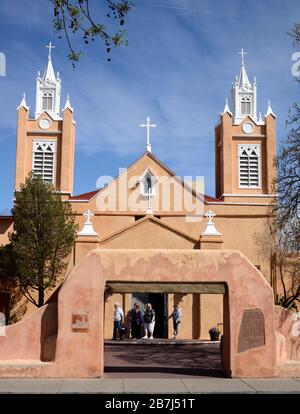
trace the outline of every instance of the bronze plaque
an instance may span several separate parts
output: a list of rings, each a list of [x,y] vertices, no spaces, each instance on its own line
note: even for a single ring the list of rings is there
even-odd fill
[[[88,316],[88,312],[83,312],[73,312],[72,315],[72,321],[71,325],[73,333],[74,332],[88,332],[89,326]]]
[[[238,340],[238,353],[245,351],[249,349],[260,347],[265,345],[265,329],[264,316],[263,312],[259,309],[255,309],[251,310],[244,310]]]

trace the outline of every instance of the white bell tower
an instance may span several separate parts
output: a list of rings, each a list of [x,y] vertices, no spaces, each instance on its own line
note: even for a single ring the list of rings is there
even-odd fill
[[[236,76],[236,79],[232,87],[233,118],[233,124],[239,124],[247,116],[251,116],[257,123],[257,89],[256,78],[254,78],[252,85],[250,82],[246,70],[244,62],[244,57],[247,53],[242,49],[239,53],[242,59],[240,73],[239,77]]]
[[[56,75],[55,74],[51,59],[51,49],[55,47],[50,43],[46,46],[49,50],[48,57],[48,62],[43,76],[40,78],[40,72],[38,72],[38,76],[36,80],[36,104],[35,119],[39,117],[45,111],[49,112],[54,119],[58,119],[60,116],[60,107],[61,85],[61,80],[58,71]]]

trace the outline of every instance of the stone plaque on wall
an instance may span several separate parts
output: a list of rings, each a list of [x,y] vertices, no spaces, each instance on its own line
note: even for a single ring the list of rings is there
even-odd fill
[[[265,345],[265,327],[264,316],[263,312],[259,309],[255,309],[251,310],[245,310],[243,313],[238,340],[238,353],[245,351],[249,349],[260,347]]]
[[[72,318],[71,327],[73,332],[87,332],[89,328],[88,312],[84,311],[80,311],[76,312],[73,312],[72,314]]]

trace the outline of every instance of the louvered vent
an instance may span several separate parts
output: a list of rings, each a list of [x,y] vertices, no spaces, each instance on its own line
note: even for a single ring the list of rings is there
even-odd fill
[[[245,187],[250,188],[252,187],[256,188],[260,186],[260,149],[259,145],[239,145],[238,149],[239,163],[239,187]]]
[[[32,169],[34,173],[42,178],[45,182],[49,182],[54,183],[54,167],[55,141],[33,141],[33,167]]]

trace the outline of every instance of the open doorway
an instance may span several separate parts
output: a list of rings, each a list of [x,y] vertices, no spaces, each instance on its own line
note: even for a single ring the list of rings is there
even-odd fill
[[[168,307],[167,294],[161,293],[132,293],[131,306],[132,308],[136,302],[138,303],[141,310],[144,314],[147,303],[151,303],[152,307],[155,312],[155,324],[154,335],[153,333],[154,338],[167,338],[168,336],[167,318],[168,312]]]

